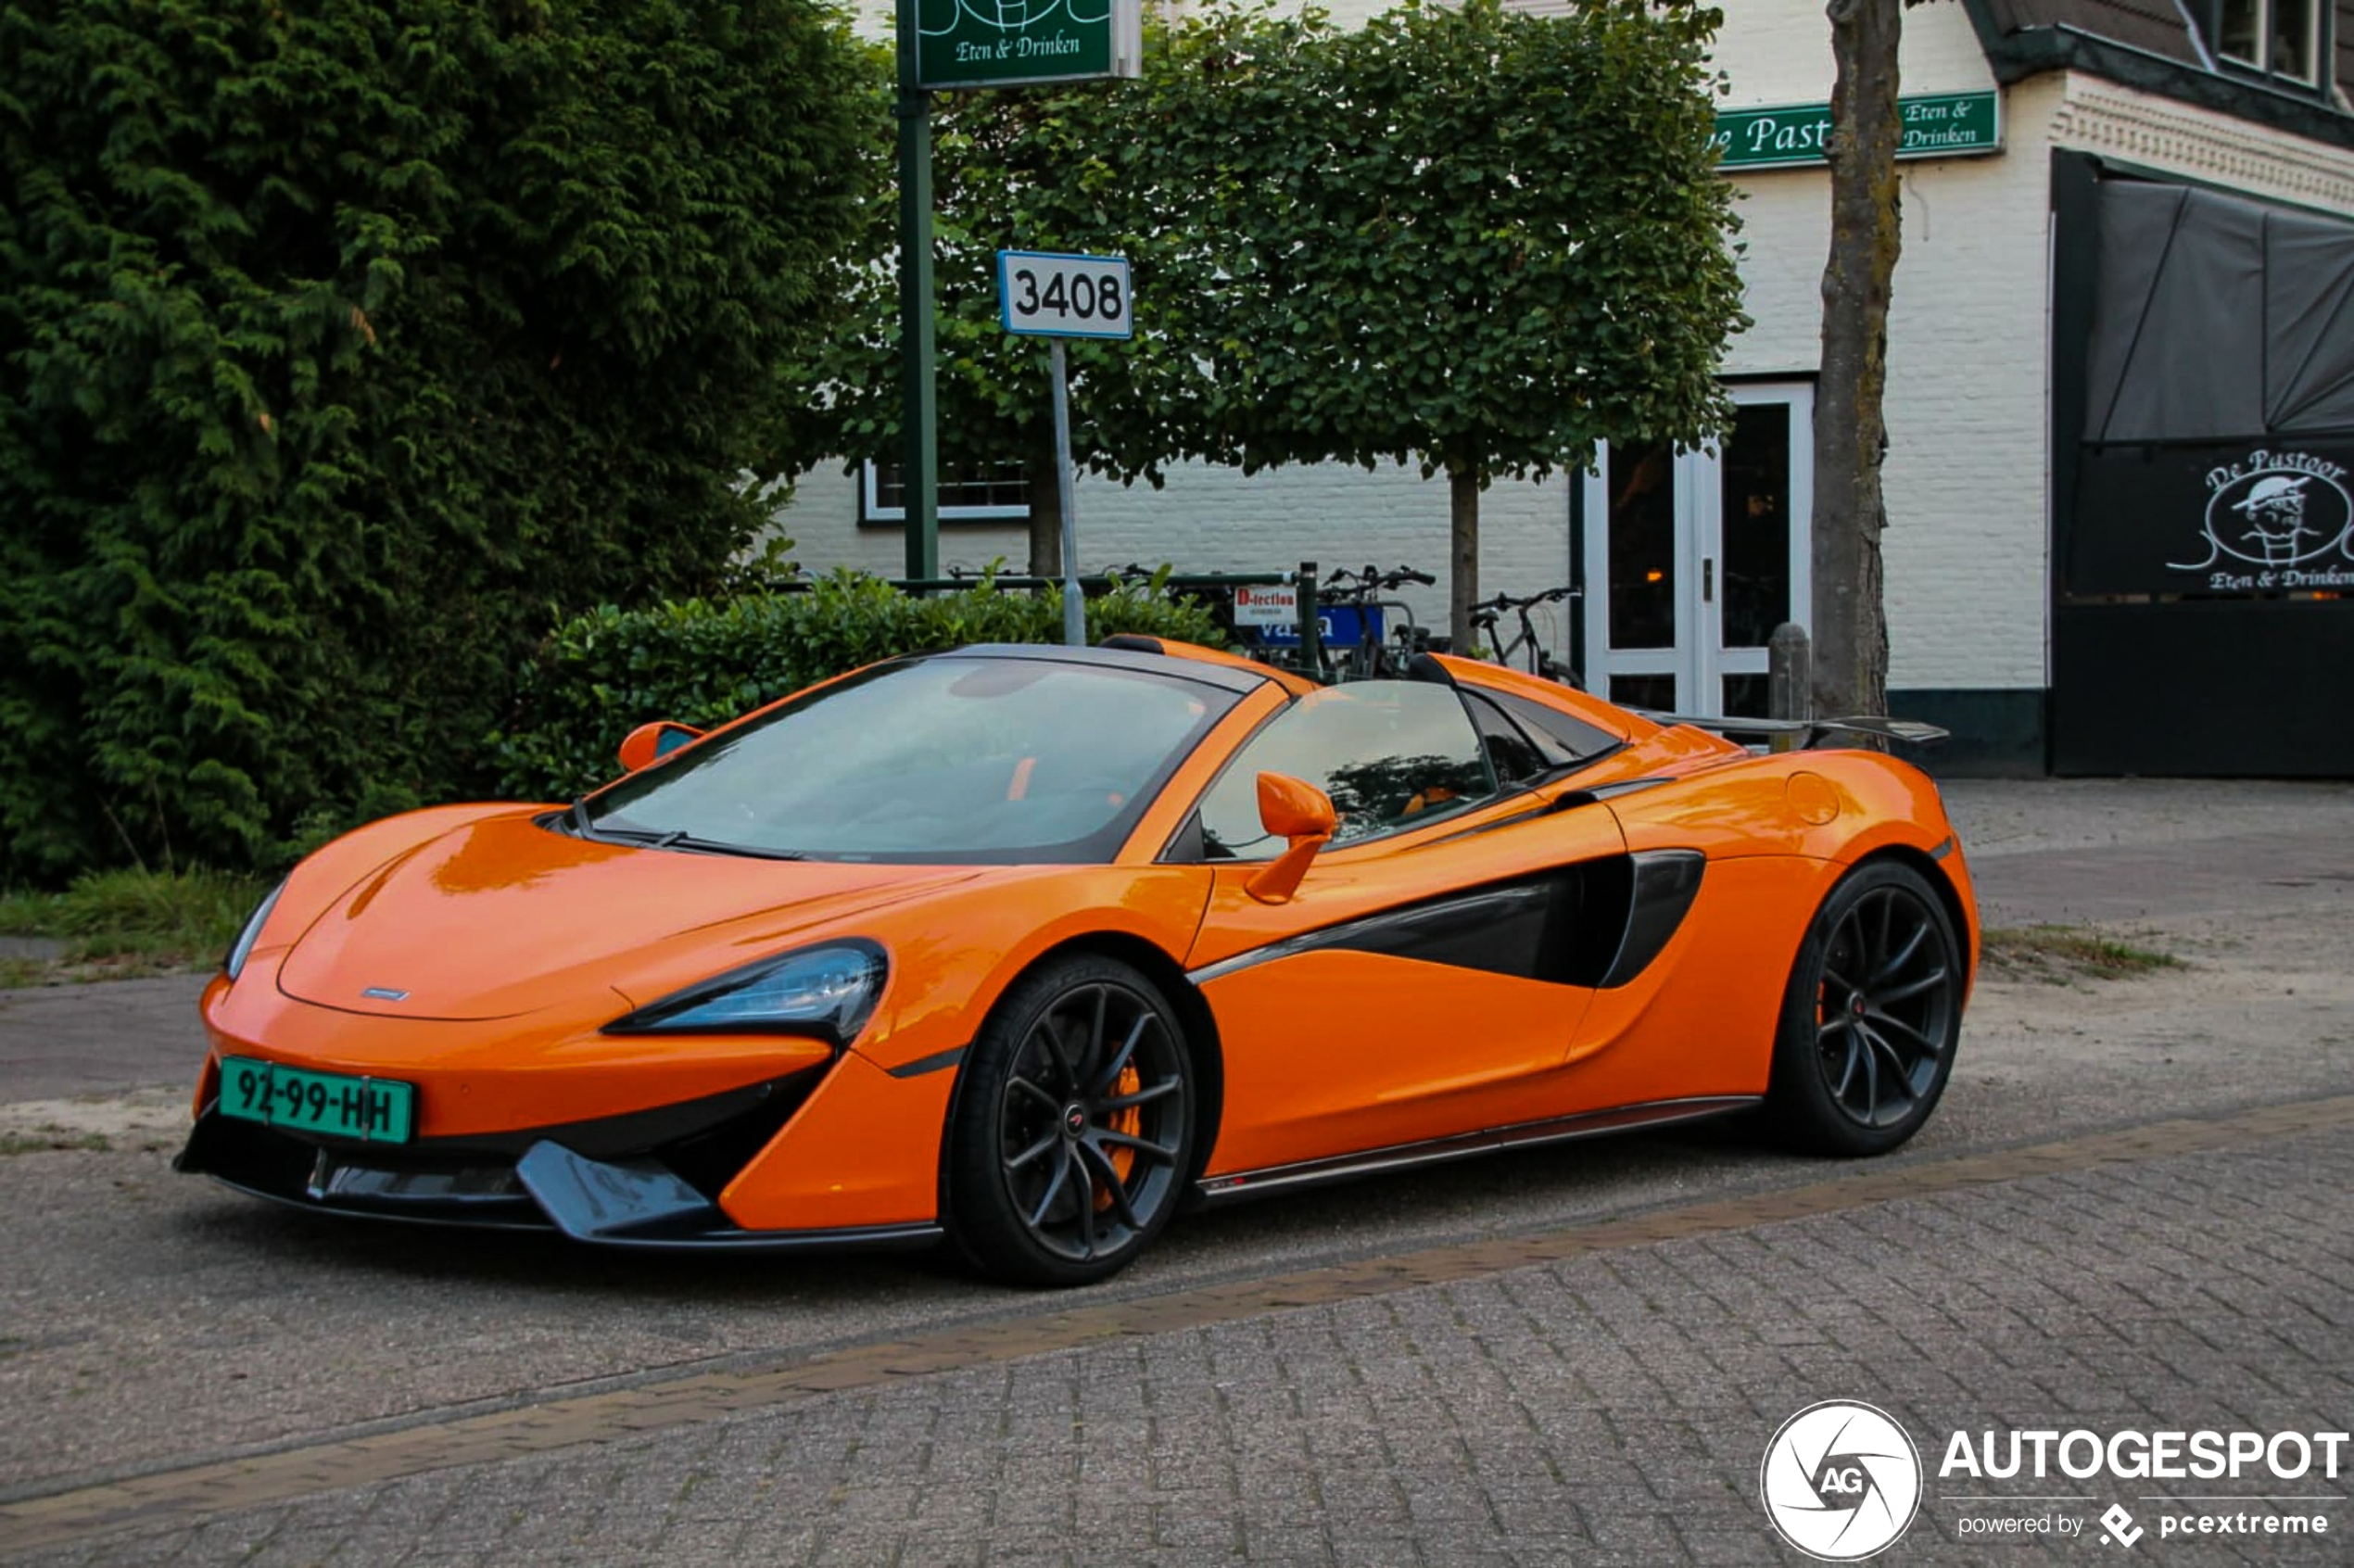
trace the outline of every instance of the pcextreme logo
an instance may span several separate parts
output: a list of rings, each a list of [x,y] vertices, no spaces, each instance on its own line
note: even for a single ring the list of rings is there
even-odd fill
[[[1760,1497],[1777,1532],[1802,1553],[1827,1562],[1851,1562],[1873,1556],[1901,1537],[1917,1515],[1922,1490],[1922,1464],[1909,1435],[1885,1411],[1860,1402],[1834,1400],[1811,1405],[1786,1421],[1769,1442],[1761,1469]]]

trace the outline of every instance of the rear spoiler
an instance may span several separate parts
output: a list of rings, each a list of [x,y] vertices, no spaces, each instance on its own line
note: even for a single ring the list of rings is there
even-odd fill
[[[1808,720],[1698,716],[1632,708],[1639,715],[1663,725],[1685,725],[1727,736],[1757,736],[1766,738],[1771,750],[1812,749],[1841,736],[1866,736],[1919,745],[1934,744],[1951,737],[1948,729],[1922,722],[1879,715],[1851,715]]]

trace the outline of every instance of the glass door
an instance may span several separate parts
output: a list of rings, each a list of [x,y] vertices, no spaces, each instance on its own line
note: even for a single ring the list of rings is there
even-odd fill
[[[1664,445],[1612,446],[1585,482],[1586,670],[1591,689],[1629,706],[1703,716],[1766,715],[1767,642],[1774,628],[1787,620],[1806,626],[1810,611],[1811,388],[1802,385],[1735,386],[1736,422],[1721,451],[1676,452]]]

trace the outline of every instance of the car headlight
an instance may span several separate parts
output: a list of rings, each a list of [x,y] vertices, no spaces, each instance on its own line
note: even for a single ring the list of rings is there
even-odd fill
[[[846,1045],[870,1018],[888,969],[881,948],[862,940],[826,943],[730,970],[633,1012],[605,1026],[606,1032],[773,1032],[815,1035]]]
[[[232,982],[237,979],[270,917],[285,890],[286,883],[284,879],[260,901],[223,958],[222,967],[225,975]]]

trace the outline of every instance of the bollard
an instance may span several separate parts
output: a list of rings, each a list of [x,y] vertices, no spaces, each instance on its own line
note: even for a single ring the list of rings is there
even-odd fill
[[[1300,672],[1314,679],[1323,679],[1324,676],[1320,609],[1318,601],[1318,563],[1311,561],[1299,563],[1297,582],[1297,598],[1301,644]]]
[[[1793,623],[1785,623],[1774,629],[1768,643],[1768,715],[1775,720],[1813,720],[1811,641],[1804,628]],[[1808,736],[1803,731],[1781,731],[1771,736],[1770,748],[1774,752],[1799,750]]]

